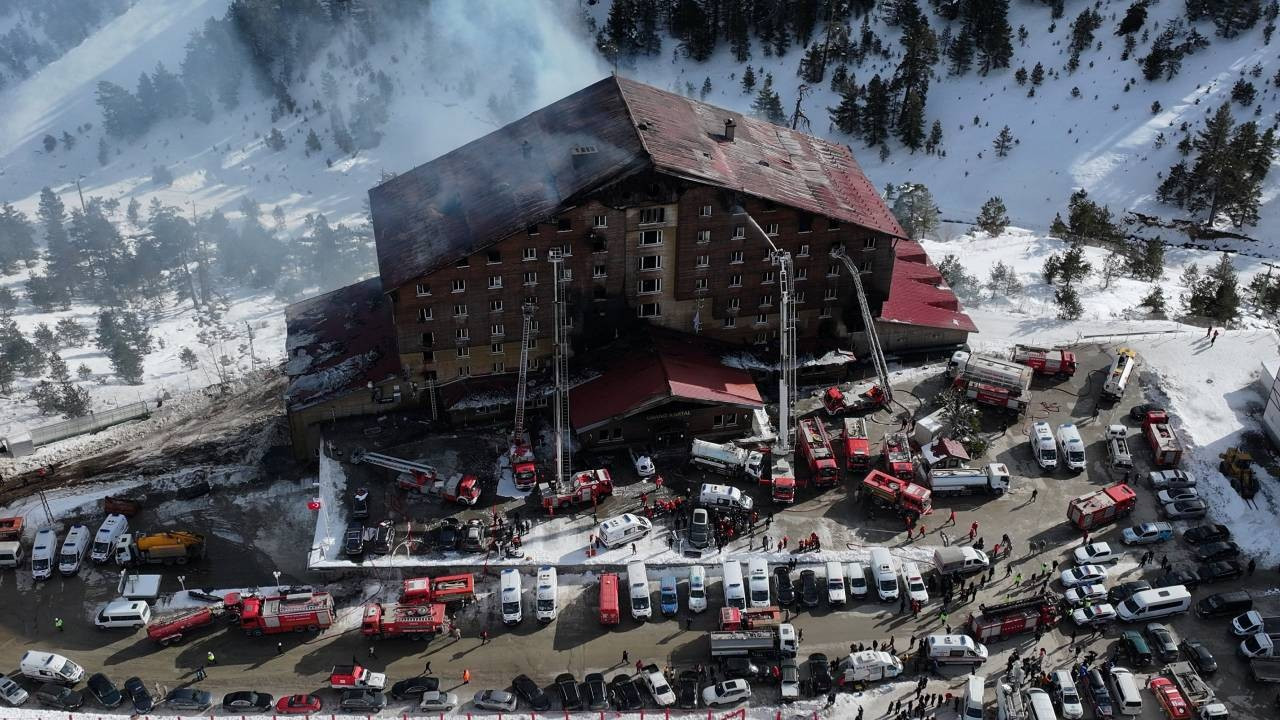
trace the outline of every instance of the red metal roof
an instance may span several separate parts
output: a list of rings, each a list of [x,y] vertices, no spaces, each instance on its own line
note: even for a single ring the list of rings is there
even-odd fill
[[[945,283],[941,275],[929,261],[927,254],[919,244],[910,240],[900,239],[895,244],[895,260],[889,296],[882,305],[879,320],[885,322],[977,332],[977,328],[970,317],[964,313],[954,293]]]
[[[598,376],[570,390],[570,420],[575,431],[583,432],[609,420],[639,412],[672,399],[756,408],[764,406],[762,398],[749,372],[721,365],[717,356],[685,340],[655,333],[652,350],[648,352],[627,352]]]
[[[902,238],[903,231],[855,161],[848,147],[612,75],[370,190],[370,206],[384,291],[388,291],[480,250],[533,223],[544,221],[572,206],[594,190],[629,175],[650,169],[725,188]],[[736,140],[723,139],[726,119],[736,122]]]

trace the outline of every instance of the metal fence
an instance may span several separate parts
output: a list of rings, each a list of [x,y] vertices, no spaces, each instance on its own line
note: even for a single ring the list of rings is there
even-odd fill
[[[141,401],[98,412],[90,412],[89,415],[35,428],[29,431],[33,446],[40,446],[71,437],[100,430],[110,426],[131,420],[149,416],[151,411],[148,402]]]
[[[303,716],[308,720],[403,720],[415,719],[440,720],[819,720],[830,716],[815,710],[782,710],[775,708],[741,709],[727,711],[707,710],[680,710],[662,709],[649,711],[623,712],[610,711],[588,712],[548,711],[544,712],[522,711],[507,713],[473,712],[429,713],[425,712],[386,714],[337,714],[324,712]],[[134,715],[131,720],[215,720],[219,718],[239,720],[279,720],[279,716],[271,714],[256,714],[240,715],[221,713],[215,716],[211,713],[204,715]],[[42,716],[55,720],[123,720],[125,715],[49,711]],[[0,720],[29,720],[31,715],[6,715],[4,709],[0,709]]]

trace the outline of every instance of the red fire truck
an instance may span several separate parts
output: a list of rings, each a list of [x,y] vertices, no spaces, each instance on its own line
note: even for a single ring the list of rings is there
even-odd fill
[[[613,486],[610,473],[607,469],[596,469],[573,473],[567,482],[562,483],[557,480],[550,482],[542,482],[538,484],[542,507],[551,513],[560,510],[569,509],[576,505],[594,504],[601,498],[612,494]]]
[[[410,605],[394,603],[374,603],[366,604],[360,629],[363,635],[379,638],[388,637],[410,637],[419,639],[440,633],[444,627],[446,608],[443,603],[421,604]]]
[[[605,573],[601,575],[599,589],[599,615],[601,624],[608,626],[619,624],[620,620],[619,594],[618,590],[619,578],[617,574],[611,573]]]
[[[885,394],[878,385],[870,384],[855,387],[848,391],[843,390],[837,386],[830,387],[823,393],[823,401],[824,407],[828,414],[834,417],[852,413],[857,413],[872,410],[883,406],[887,399]]]
[[[862,491],[869,496],[876,505],[890,507],[902,514],[917,518],[931,511],[931,491],[924,487],[889,475],[878,470],[872,470],[862,481]]]
[[[1083,530],[1089,530],[1118,520],[1129,515],[1133,510],[1136,503],[1136,494],[1131,487],[1124,483],[1118,483],[1108,487],[1071,500],[1068,509],[1067,516],[1070,523]]]
[[[1039,628],[1046,630],[1056,625],[1059,619],[1057,605],[1049,594],[1039,594],[1035,596],[994,605],[980,605],[980,612],[969,616],[966,625],[969,634],[976,640],[983,643],[1007,638],[1023,632],[1031,632]]]
[[[205,630],[213,626],[215,621],[231,616],[236,608],[222,601],[205,607],[154,619],[146,627],[147,634],[150,639],[162,645],[167,645],[179,642],[187,636],[201,630]]]
[[[840,473],[832,446],[824,425],[819,419],[810,417],[800,421],[797,426],[797,436],[801,450],[807,460],[813,483],[816,487],[831,487],[839,483]]]
[[[340,690],[359,689],[366,689],[381,690],[385,688],[386,682],[386,674],[373,672],[355,662],[351,664],[335,665],[331,672],[329,684],[331,688]]]
[[[238,598],[240,610],[240,626],[248,635],[255,636],[288,632],[316,631],[328,628],[335,621],[335,608],[332,596],[325,592],[308,592],[276,596],[245,595]]]
[[[782,610],[774,605],[769,607],[740,609],[735,607],[723,607],[720,612],[719,631],[738,631],[771,628],[780,625],[784,619]]]
[[[866,420],[862,418],[845,418],[843,422],[843,436],[845,455],[846,471],[850,473],[863,472],[869,469],[873,463],[873,459],[870,453],[870,442],[868,436]]]
[[[1168,415],[1162,410],[1148,411],[1143,421],[1143,431],[1153,454],[1153,463],[1159,467],[1176,467],[1180,462],[1183,451],[1182,446],[1169,421]]]
[[[907,482],[913,482],[916,477],[914,462],[912,456],[909,436],[905,433],[894,433],[886,435],[882,443],[882,462],[886,473]]]
[[[527,436],[519,437],[510,449],[510,460],[514,483],[517,488],[525,491],[532,490],[538,482],[536,459]]]
[[[1011,357],[1012,362],[1031,367],[1036,374],[1049,375],[1072,376],[1076,372],[1077,362],[1074,352],[1058,348],[1045,348],[1019,344],[1014,347]]]
[[[400,603],[407,605],[420,605],[433,603],[454,604],[467,604],[473,601],[475,596],[475,583],[474,576],[468,573],[448,576],[412,578],[403,581]]]

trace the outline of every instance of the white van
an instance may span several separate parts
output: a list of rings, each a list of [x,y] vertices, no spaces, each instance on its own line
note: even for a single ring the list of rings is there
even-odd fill
[[[44,651],[32,650],[24,653],[20,662],[20,673],[24,676],[32,679],[73,685],[79,682],[84,676],[84,669],[76,663],[61,655]]]
[[[616,517],[607,519],[599,524],[597,531],[597,536],[606,547],[613,548],[635,541],[646,536],[652,530],[652,523],[646,518],[627,513]]]
[[[1117,615],[1120,620],[1127,622],[1143,622],[1190,611],[1192,600],[1190,593],[1184,585],[1171,586],[1137,592],[1117,607]]]
[[[116,540],[128,531],[128,520],[123,514],[113,514],[108,515],[98,529],[93,541],[90,558],[94,563],[105,563],[113,557]]]
[[[31,557],[31,567],[33,580],[41,580],[51,578],[52,570],[56,555],[56,534],[52,528],[47,527],[39,529],[35,536]]]
[[[902,583],[906,590],[910,600],[917,601],[923,605],[927,603],[929,598],[926,585],[916,563],[911,561],[905,561],[900,564]]]
[[[25,558],[25,553],[24,548],[20,540],[0,542],[0,568],[16,568],[20,567]]]
[[[704,611],[707,607],[706,582],[705,568],[700,565],[690,566],[688,580],[688,597],[687,606],[690,611],[695,613]]]
[[[646,566],[644,562],[634,562],[627,565],[627,577],[629,600],[631,615],[634,620],[641,621],[651,618],[652,614],[652,604]]]
[[[1054,470],[1058,465],[1056,444],[1049,423],[1045,421],[1039,421],[1032,424],[1029,440],[1032,453],[1037,463],[1043,470]]]
[[[134,629],[146,626],[151,620],[151,608],[143,601],[115,600],[102,607],[95,617],[95,625],[100,628],[125,628]]]
[[[1051,697],[1045,690],[1038,688],[1033,688],[1026,691],[1026,697],[1030,720],[1058,720]]]
[[[701,486],[698,503],[704,506],[730,510],[750,511],[754,505],[751,497],[743,493],[741,489],[727,485],[706,483]]]
[[[874,547],[870,554],[872,576],[880,601],[885,602],[897,600],[899,596],[899,588],[895,562],[887,549],[880,547]]]
[[[556,619],[558,612],[558,582],[556,568],[549,566],[544,566],[539,569],[537,577],[536,592],[536,604],[535,609],[537,621],[547,623]]]
[[[1057,444],[1061,457],[1061,461],[1069,471],[1076,472],[1084,470],[1086,466],[1085,446],[1076,425],[1072,423],[1065,423],[1059,426],[1057,434]]]
[[[859,562],[851,562],[845,564],[844,570],[845,578],[847,582],[849,596],[853,599],[864,599],[868,596],[869,590],[866,574],[866,570],[863,564]]]
[[[77,574],[90,546],[90,532],[87,526],[80,524],[74,524],[69,530],[61,546],[58,556],[58,568],[61,575],[70,576]]]
[[[840,563],[835,561],[830,561],[825,564],[826,572],[826,580],[828,592],[828,603],[833,606],[842,605],[846,602],[846,592],[844,574]]]
[[[504,625],[519,625],[522,621],[522,598],[521,577],[518,569],[510,568],[502,571],[500,577],[500,600]]]
[[[984,720],[985,692],[985,676],[970,675],[967,680],[960,720]]]
[[[988,649],[982,644],[978,643],[971,637],[967,635],[947,634],[933,634],[924,639],[928,658],[941,664],[962,664],[977,665],[985,662],[988,656]]]
[[[731,607],[745,610],[747,604],[741,565],[737,560],[725,560],[722,566],[724,602],[725,607]]]
[[[762,558],[752,558],[748,564],[748,576],[749,606],[753,608],[763,608],[770,606],[770,588],[767,561]]]
[[[1119,714],[1135,716],[1142,714],[1142,700],[1139,686],[1133,674],[1129,669],[1115,665],[1111,670],[1110,679],[1112,687],[1112,697]]]

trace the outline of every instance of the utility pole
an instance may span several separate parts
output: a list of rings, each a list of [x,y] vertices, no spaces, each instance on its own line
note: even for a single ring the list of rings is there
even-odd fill
[[[77,190],[82,211],[82,213],[87,213],[86,205],[81,186],[82,175],[76,177],[75,183]]]
[[[251,359],[251,370],[256,369],[256,356],[254,350],[254,336],[251,325],[246,319],[245,323],[249,344]]]

